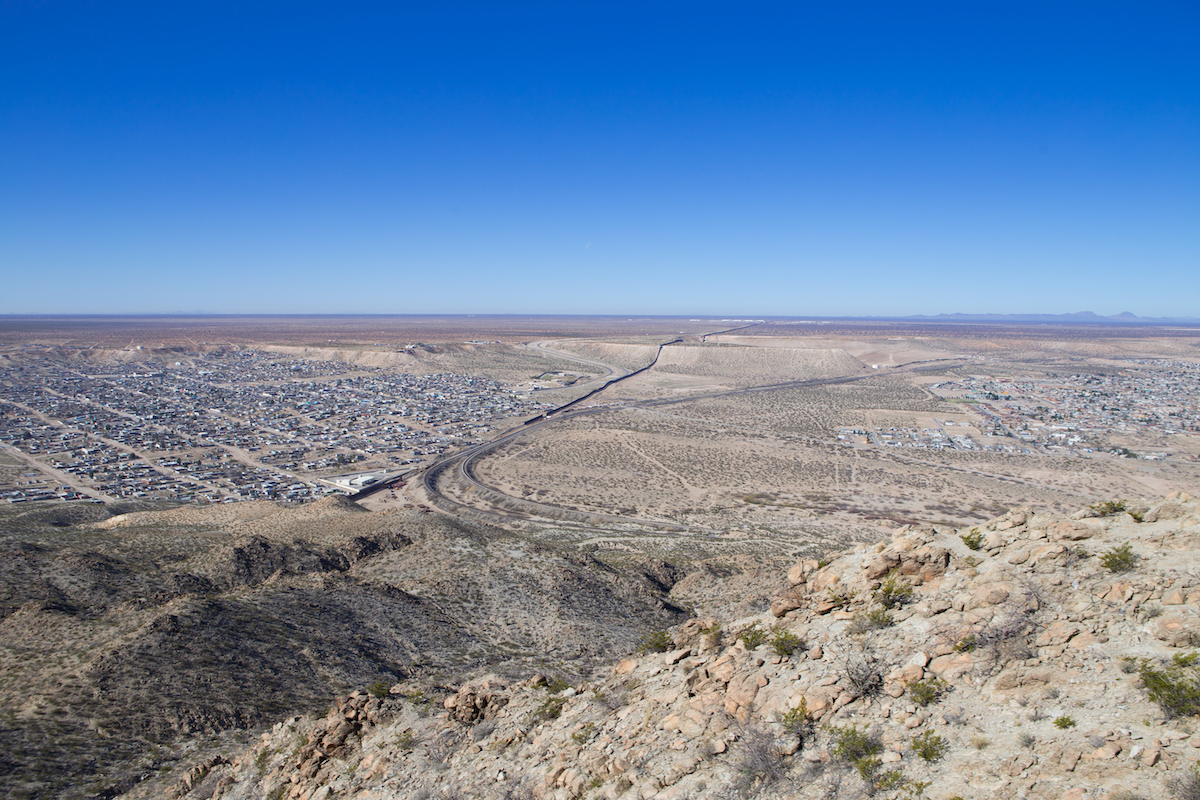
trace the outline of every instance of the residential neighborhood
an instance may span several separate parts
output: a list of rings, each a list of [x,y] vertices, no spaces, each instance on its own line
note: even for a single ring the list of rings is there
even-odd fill
[[[369,471],[390,477],[418,467],[452,448],[481,441],[496,427],[537,413],[548,407],[489,379],[457,374],[417,375],[339,362],[284,358],[269,352],[231,351],[165,364],[149,362],[69,365],[61,361],[37,358],[0,368],[0,454],[10,463],[0,475],[0,500],[152,498],[212,502],[267,498],[299,502],[356,488],[338,476]]]

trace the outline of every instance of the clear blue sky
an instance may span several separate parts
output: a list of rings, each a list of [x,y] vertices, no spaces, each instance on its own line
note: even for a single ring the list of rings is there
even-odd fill
[[[0,313],[144,313],[200,310],[235,313],[631,313],[753,315],[893,315],[948,312],[1132,312],[1145,316],[1200,316],[1200,12],[1194,2],[669,2],[307,3],[303,2],[81,3],[0,0]]]

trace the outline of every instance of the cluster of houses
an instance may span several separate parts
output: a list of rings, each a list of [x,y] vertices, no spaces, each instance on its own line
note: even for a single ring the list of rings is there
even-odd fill
[[[189,501],[219,501],[266,498],[300,502],[348,488],[334,479],[352,469],[396,472],[435,458],[451,448],[480,441],[501,421],[536,414],[547,408],[489,379],[457,374],[416,375],[340,362],[281,358],[278,354],[232,350],[171,363],[73,364],[48,358],[32,359],[0,369],[0,442],[71,479],[69,486],[45,477],[23,489],[16,480],[0,481],[0,498],[12,501],[73,496],[82,488],[101,498],[155,497]]]

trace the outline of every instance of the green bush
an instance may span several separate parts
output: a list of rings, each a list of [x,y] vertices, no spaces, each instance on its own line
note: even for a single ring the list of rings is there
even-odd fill
[[[850,725],[845,727],[829,726],[828,730],[833,740],[833,746],[830,752],[835,759],[852,764],[880,753],[883,748],[879,736],[865,728],[861,730],[855,725]]]
[[[1117,515],[1127,510],[1127,503],[1123,500],[1108,500],[1093,505],[1089,508],[1099,516],[1104,517]]]
[[[384,679],[380,679],[367,686],[368,693],[374,697],[380,698],[388,695],[392,684],[388,681]]]
[[[913,595],[913,587],[897,579],[896,575],[890,575],[874,593],[873,597],[883,608],[888,610],[900,607],[911,600]]]
[[[1139,676],[1150,700],[1158,705],[1167,718],[1196,715],[1200,712],[1200,667],[1196,666],[1200,653],[1193,652],[1189,654],[1176,654],[1169,663],[1160,668],[1148,660],[1143,660],[1139,669]]]
[[[957,642],[953,647],[954,652],[959,653],[964,653],[974,651],[978,645],[978,640],[976,634],[969,634]]]
[[[1076,722],[1069,716],[1060,716],[1054,720],[1053,724],[1060,729],[1068,729],[1076,726]]]
[[[906,784],[902,770],[898,769],[891,769],[877,776],[875,780],[875,788],[885,790],[898,789]]]
[[[563,708],[567,702],[567,698],[555,695],[545,699],[534,712],[534,718],[540,720],[551,720],[556,719],[561,715]]]
[[[949,746],[941,736],[936,734],[931,730],[926,730],[921,734],[913,737],[912,741],[913,751],[922,759],[927,762],[934,762],[940,760],[945,754]]]
[[[895,623],[891,614],[885,609],[879,608],[873,610],[857,613],[847,627],[847,632],[853,635],[863,634],[889,627]]]
[[[668,630],[660,630],[648,633],[640,640],[637,650],[643,653],[657,653],[666,652],[674,648],[674,641],[672,636]]]
[[[568,688],[570,685],[565,679],[560,676],[547,679],[543,688],[551,694],[557,694]]]
[[[828,601],[832,604],[833,608],[838,609],[843,608],[851,604],[856,596],[856,592],[846,590],[836,591],[831,587],[828,591]]]
[[[810,718],[806,699],[802,697],[799,706],[789,710],[778,719],[784,731],[799,738],[802,742],[811,731],[813,723]]]
[[[938,677],[934,677],[928,680],[916,681],[907,688],[914,703],[920,706],[925,706],[937,700],[950,689],[950,684]]]
[[[974,528],[966,534],[961,534],[960,537],[965,546],[974,551],[980,550],[982,545],[983,535],[977,528]]]
[[[1114,573],[1122,573],[1131,570],[1136,564],[1137,556],[1132,549],[1131,543],[1127,542],[1119,546],[1115,546],[1101,555],[1100,560],[1102,566]]]
[[[768,639],[769,635],[767,631],[761,628],[757,621],[740,632],[738,637],[743,643],[747,650],[752,650],[765,643]]]
[[[790,631],[777,627],[773,632],[770,642],[773,649],[776,654],[783,657],[790,657],[795,651],[803,649],[804,645],[803,639],[798,635]]]
[[[595,735],[596,727],[594,723],[589,722],[580,729],[571,735],[572,740],[577,744],[582,745],[589,741]]]
[[[877,756],[867,756],[859,759],[853,762],[853,766],[863,780],[865,782],[872,786],[876,785],[876,781],[875,774],[881,765],[881,759]]]

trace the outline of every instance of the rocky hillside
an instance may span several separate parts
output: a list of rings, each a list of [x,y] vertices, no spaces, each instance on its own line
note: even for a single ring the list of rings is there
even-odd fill
[[[0,794],[9,798],[111,797],[172,762],[178,742],[236,740],[237,732],[267,726],[282,717],[320,710],[336,695],[370,683],[419,679],[433,690],[487,670],[516,675],[549,669],[577,678],[614,652],[628,651],[646,630],[678,623],[686,616],[667,596],[672,579],[654,562],[619,571],[572,550],[561,550],[500,530],[416,512],[367,512],[342,497],[298,507],[253,503],[112,513],[99,505],[61,506],[0,517]]]
[[[862,545],[826,563],[805,560],[793,566],[769,613],[737,620],[692,619],[648,640],[644,651],[570,683],[546,669],[518,680],[492,675],[445,690],[417,679],[366,688],[338,697],[323,713],[288,717],[243,749],[189,746],[187,769],[147,779],[125,797],[326,800],[330,798],[603,798],[681,800],[685,798],[1049,798],[1066,800],[1200,797],[1200,738],[1194,727],[1200,696],[1200,578],[1200,502],[1180,493],[1154,503],[1102,503],[1063,519],[1018,510],[973,529],[904,526],[879,545]]]

